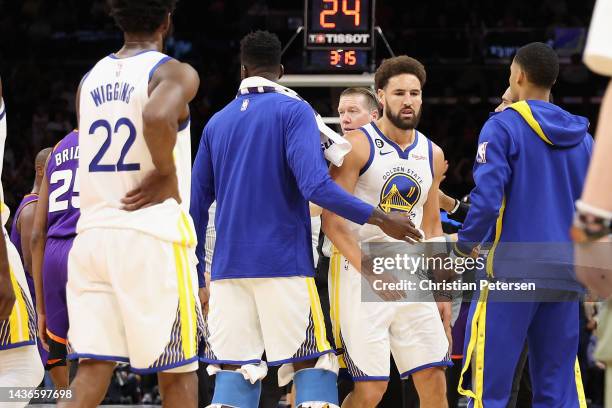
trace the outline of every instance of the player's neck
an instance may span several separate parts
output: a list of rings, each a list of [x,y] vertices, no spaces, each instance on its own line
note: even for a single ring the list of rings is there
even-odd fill
[[[401,129],[392,124],[385,116],[375,122],[383,134],[388,138],[394,142],[403,149],[411,145],[414,141],[415,135],[416,133],[414,128],[408,129]]]
[[[124,42],[123,46],[119,51],[114,54],[120,57],[128,57],[136,54],[139,52],[147,50],[156,50],[161,52],[163,49],[163,37],[159,34],[142,34],[124,33]]]
[[[270,81],[274,82],[278,82],[279,78],[278,74],[267,71],[254,71],[253,73],[249,72],[249,77],[261,77]]]
[[[546,102],[550,102],[550,90],[546,89],[538,88],[529,88],[524,90],[520,96],[519,100],[538,100]]]

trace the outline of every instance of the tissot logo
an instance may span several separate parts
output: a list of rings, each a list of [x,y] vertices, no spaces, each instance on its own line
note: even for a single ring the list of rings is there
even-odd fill
[[[367,45],[370,40],[370,34],[322,34],[319,33],[315,34],[309,34],[308,39],[309,44],[327,44],[331,45],[342,44],[363,45]]]

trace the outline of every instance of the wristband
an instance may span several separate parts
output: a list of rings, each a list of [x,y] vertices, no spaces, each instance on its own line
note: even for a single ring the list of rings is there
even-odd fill
[[[459,206],[460,208],[461,201],[454,198],[455,204],[452,210],[447,214],[452,215],[458,210]]]
[[[594,241],[606,236],[612,234],[612,212],[594,207],[579,200],[576,203],[576,212],[571,232],[572,239],[576,242],[583,242]]]

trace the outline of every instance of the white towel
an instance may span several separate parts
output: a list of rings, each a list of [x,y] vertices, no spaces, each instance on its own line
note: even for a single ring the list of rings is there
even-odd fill
[[[342,165],[344,157],[349,153],[352,147],[348,141],[325,124],[319,114],[313,110],[320,133],[321,145],[326,159],[333,164],[338,167]],[[274,92],[280,93],[296,99],[303,100],[295,91],[268,80],[262,77],[254,76],[245,79],[240,83],[239,94]]]

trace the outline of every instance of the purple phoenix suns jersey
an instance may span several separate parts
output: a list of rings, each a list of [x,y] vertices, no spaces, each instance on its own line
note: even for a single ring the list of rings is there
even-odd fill
[[[20,256],[25,271],[25,266],[23,257],[21,241],[21,233],[17,229],[17,223],[22,210],[28,205],[34,202],[38,202],[38,194],[31,193],[24,196],[16,211],[14,216],[10,235],[10,239],[16,248]],[[29,280],[30,278],[31,271],[26,271],[26,276]]]
[[[46,174],[49,186],[48,207],[48,223],[47,238],[73,238],[76,234],[76,226],[80,215],[79,190],[79,183],[77,177],[78,160],[79,156],[78,131],[74,130],[63,138],[55,147],[49,159]]]

